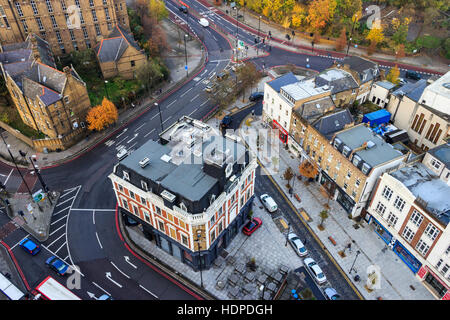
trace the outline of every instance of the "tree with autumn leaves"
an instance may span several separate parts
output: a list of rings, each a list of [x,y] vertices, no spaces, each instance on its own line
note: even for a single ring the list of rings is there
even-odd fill
[[[104,97],[101,105],[98,105],[90,109],[86,117],[86,120],[88,124],[88,129],[94,131],[100,131],[112,124],[116,122],[118,118],[118,112],[116,106],[110,101],[105,97]]]
[[[399,77],[400,75],[400,71],[397,65],[396,64],[393,68],[392,67],[386,77],[386,80],[394,84],[399,84],[400,81]]]

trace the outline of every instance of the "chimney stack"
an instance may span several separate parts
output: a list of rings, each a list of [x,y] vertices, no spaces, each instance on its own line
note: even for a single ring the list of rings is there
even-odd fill
[[[41,62],[41,57],[38,48],[37,43],[37,39],[33,36],[30,37],[31,45],[32,55],[35,61],[40,62]]]

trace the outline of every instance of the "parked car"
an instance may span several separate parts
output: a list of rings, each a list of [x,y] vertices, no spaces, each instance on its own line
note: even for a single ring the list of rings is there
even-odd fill
[[[324,293],[325,293],[325,297],[329,300],[339,300],[340,298],[340,296],[334,288],[328,287],[329,288],[325,288]]]
[[[125,158],[128,154],[127,150],[125,149],[127,148],[123,148],[116,154],[118,155],[116,155],[119,161],[120,161]]]
[[[300,257],[307,255],[308,252],[306,248],[303,244],[299,237],[294,233],[289,233],[288,235],[288,239],[291,245],[296,252]]]
[[[208,92],[212,92],[215,87],[215,84],[210,84],[206,86],[205,91]]]
[[[179,10],[180,11],[187,14],[188,12],[188,10],[186,6],[181,6],[178,8]]]
[[[218,81],[221,81],[227,79],[229,75],[228,73],[224,71],[225,72],[221,72],[216,75],[218,76],[216,76]]]
[[[104,294],[100,296],[97,300],[114,300],[112,297],[106,294]]]
[[[232,117],[227,115],[228,116],[226,116],[222,119],[220,124],[222,128],[227,128],[231,125],[232,121]]]
[[[262,220],[259,218],[252,218],[245,224],[242,230],[245,235],[249,236],[255,232],[262,224]]]
[[[199,24],[204,27],[205,27],[205,28],[209,26],[209,23],[207,19],[203,18],[202,17],[199,21]]]
[[[420,74],[416,73],[418,72],[412,71],[407,71],[405,77],[408,78],[415,80],[420,80],[421,78]]]
[[[257,101],[263,99],[264,95],[264,92],[255,92],[253,93],[249,96],[249,100],[252,101]]]
[[[235,72],[236,71],[245,64],[241,63],[235,63],[231,68],[231,70]]]
[[[307,258],[303,260],[303,261],[306,268],[311,275],[318,284],[322,284],[327,281],[327,280],[322,270],[316,262],[311,258]]]
[[[408,82],[403,78],[398,78],[399,80],[399,84],[402,85],[406,84]]]
[[[51,257],[47,259],[45,263],[52,269],[58,273],[60,275],[65,275],[69,267],[69,265],[68,265],[60,259],[55,256],[51,256]]]
[[[269,195],[265,194],[264,194],[260,196],[260,199],[263,204],[267,210],[271,213],[275,212],[278,208],[278,207],[275,201]]]
[[[24,238],[19,244],[19,246],[25,250],[27,252],[34,256],[35,255],[41,250],[40,246],[34,242],[34,241],[28,238]]]

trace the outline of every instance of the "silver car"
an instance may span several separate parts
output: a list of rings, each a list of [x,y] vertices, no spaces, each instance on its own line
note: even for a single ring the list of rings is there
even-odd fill
[[[339,300],[340,298],[340,296],[334,288],[328,287],[329,288],[325,288],[324,293],[325,293],[325,297],[329,300]]]
[[[288,237],[289,242],[293,248],[300,257],[304,256],[308,254],[308,252],[307,250],[298,236],[294,233],[290,233],[289,232]]]
[[[322,270],[319,266],[315,261],[315,260],[311,258],[307,258],[303,260],[303,261],[306,268],[311,275],[318,284],[322,284],[326,282],[327,280]]]

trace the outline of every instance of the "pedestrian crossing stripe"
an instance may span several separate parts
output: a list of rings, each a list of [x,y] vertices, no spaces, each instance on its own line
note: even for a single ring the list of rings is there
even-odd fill
[[[105,146],[106,144],[109,148],[111,146],[116,142],[114,140],[107,140],[109,141],[105,142]]]

